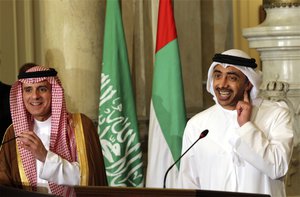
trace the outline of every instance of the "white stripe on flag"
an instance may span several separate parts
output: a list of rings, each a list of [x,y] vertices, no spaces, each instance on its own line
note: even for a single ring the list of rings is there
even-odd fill
[[[167,170],[174,162],[172,155],[163,134],[155,113],[154,108],[152,101],[151,100],[150,110],[150,114],[149,131],[148,142],[148,161],[147,170],[146,183],[146,187],[153,187],[162,188],[163,186],[164,176]],[[175,165],[168,174],[166,182],[166,187],[171,188],[175,188],[177,185],[178,170]]]

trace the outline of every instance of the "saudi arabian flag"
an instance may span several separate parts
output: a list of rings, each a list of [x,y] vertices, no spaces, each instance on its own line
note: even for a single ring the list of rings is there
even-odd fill
[[[149,129],[148,152],[148,159],[146,183],[146,187],[163,187],[164,176],[168,168],[179,158],[181,153],[182,137],[186,122],[184,98],[179,51],[172,5],[170,0],[160,0],[159,5],[157,35],[154,73],[153,82],[152,97],[150,109],[150,122]],[[179,165],[177,165],[170,171],[166,180],[166,187],[176,187]]]
[[[106,2],[106,12],[104,38],[103,59],[101,78],[101,83],[98,126],[98,132],[101,143],[105,164],[108,182],[110,186],[122,186],[143,187],[143,169],[141,145],[139,139],[139,135],[133,93],[131,85],[130,70],[127,54],[126,44],[123,29],[119,0],[110,0]]]

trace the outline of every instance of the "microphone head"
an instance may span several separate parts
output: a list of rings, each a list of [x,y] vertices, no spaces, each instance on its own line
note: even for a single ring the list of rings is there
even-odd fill
[[[200,138],[204,138],[208,133],[209,132],[207,128],[206,130],[202,131],[200,135]]]

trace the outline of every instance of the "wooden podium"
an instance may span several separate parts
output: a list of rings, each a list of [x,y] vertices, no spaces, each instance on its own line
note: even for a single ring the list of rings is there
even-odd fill
[[[212,191],[204,190],[182,189],[172,189],[150,188],[142,188],[120,187],[115,187],[93,186],[88,186],[86,187],[78,186],[74,187],[76,195],[76,197],[121,197],[119,196],[126,197],[186,197],[245,197],[271,197],[268,195],[259,194],[241,193],[232,192]],[[52,197],[55,195],[34,192],[30,192],[22,189],[8,187],[0,185],[0,196],[7,197],[5,196],[14,197]]]
[[[1,185],[0,186],[0,196],[3,197],[52,197],[54,196],[50,194],[46,194],[35,192],[25,191],[27,190],[17,188],[9,187]]]
[[[270,197],[270,195],[259,194],[241,193],[232,192],[212,191],[204,190],[182,189],[172,189],[150,188],[141,188],[119,187],[114,187],[92,186],[83,187],[77,186],[79,187],[74,187],[76,195],[76,197],[121,197],[119,196],[126,197],[175,197],[214,197]]]

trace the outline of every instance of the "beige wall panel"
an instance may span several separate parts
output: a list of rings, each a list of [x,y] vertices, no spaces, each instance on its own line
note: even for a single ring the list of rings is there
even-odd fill
[[[17,52],[17,32],[16,27],[17,29],[16,14],[16,2],[13,0],[9,1],[3,0],[5,1],[0,1],[0,79],[3,83],[12,84],[16,79],[16,72],[18,63]]]
[[[104,1],[94,0],[85,1],[79,0],[66,1],[54,0],[47,0],[43,1],[39,1],[40,21],[39,27],[40,37],[40,60],[47,65],[57,69],[60,77],[65,88],[65,93],[68,109],[73,112],[78,111],[84,113],[96,121],[98,115],[98,109],[100,86],[100,78],[101,62],[100,58],[102,50],[103,27],[100,27],[101,21],[104,21]]]
[[[261,66],[259,54],[255,49],[251,49],[250,50],[248,41],[243,37],[242,33],[242,29],[244,28],[253,27],[259,24],[260,7],[262,4],[262,0],[233,0],[233,13],[234,43],[234,47],[242,50],[248,53],[251,57],[255,58],[258,64],[258,68],[261,68]]]

